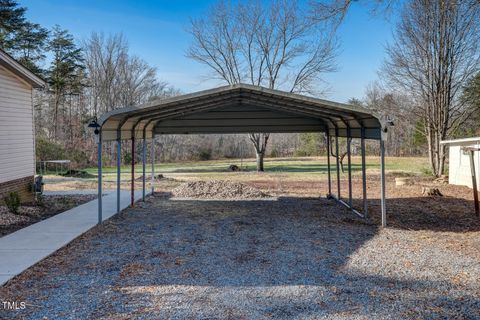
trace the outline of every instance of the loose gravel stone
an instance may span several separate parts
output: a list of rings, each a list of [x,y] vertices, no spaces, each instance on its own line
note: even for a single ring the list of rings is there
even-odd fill
[[[30,218],[24,215],[10,213],[8,209],[5,207],[0,207],[0,225],[7,226],[13,224],[24,222],[26,222],[30,220]]]
[[[209,199],[245,199],[266,198],[268,195],[254,187],[241,183],[232,182],[224,180],[210,180],[208,181],[193,181],[184,183],[172,190],[172,192],[175,197],[186,198]]]
[[[142,206],[128,209],[101,225],[91,230],[64,248],[10,281],[0,289],[0,300],[15,299],[33,305],[23,310],[0,313],[6,319],[183,319],[480,319],[480,314],[480,232],[445,232],[424,230],[384,229],[359,219],[332,201],[322,199],[282,197],[276,200],[199,201],[191,199],[177,200],[153,196]]]

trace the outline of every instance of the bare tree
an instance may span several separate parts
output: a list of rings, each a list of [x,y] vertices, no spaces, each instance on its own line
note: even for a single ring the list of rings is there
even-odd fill
[[[358,4],[362,5],[368,9],[372,15],[376,15],[380,13],[388,16],[391,12],[395,11],[402,1],[396,0],[373,0],[369,1],[347,0],[317,0],[312,2],[313,12],[313,19],[329,23],[335,28],[341,24],[346,16],[349,10],[354,4]]]
[[[156,68],[149,65],[143,60],[136,56],[130,54],[128,49],[128,44],[123,35],[119,34],[105,36],[100,33],[93,33],[90,37],[83,42],[83,47],[88,76],[89,88],[94,114],[106,112],[115,108],[129,106],[139,104],[147,101],[153,98],[176,94],[176,90],[168,86],[167,83],[158,79]]]
[[[458,128],[473,111],[459,99],[463,85],[478,69],[479,64],[480,22],[480,6],[476,0],[454,1],[456,0],[442,1],[412,0],[407,2],[403,9],[394,42],[387,47],[388,59],[385,63],[383,70],[389,82],[412,94],[419,103],[419,107],[416,111],[417,115],[423,119],[424,131],[428,144],[428,150],[431,167],[434,174],[438,177],[444,173],[445,153],[445,147],[440,142],[453,134]]]
[[[386,150],[387,155],[392,156],[401,156],[414,154],[418,154],[417,148],[424,149],[425,145],[417,146],[415,139],[417,133],[419,120],[418,116],[413,112],[417,106],[416,101],[410,96],[400,92],[393,92],[388,90],[376,82],[369,85],[366,90],[364,101],[364,105],[368,108],[372,110],[384,120],[392,120],[395,125],[389,128],[387,133]]]
[[[159,97],[167,95],[168,87],[166,82],[158,80],[155,68],[149,65],[137,56],[130,56],[120,64],[118,73],[117,86],[119,91],[114,93],[118,96],[119,106],[128,106],[137,105],[147,101],[153,98]]]
[[[212,72],[212,77],[230,84],[245,83],[293,92],[315,93],[322,73],[335,71],[334,61],[336,50],[336,44],[333,30],[326,24],[311,18],[309,12],[295,1],[273,0],[269,4],[251,1],[232,4],[221,1],[212,7],[206,19],[192,20],[189,31],[193,37],[193,42],[188,51],[187,56],[209,67]],[[250,134],[250,139],[255,148],[257,156],[257,171],[263,171],[263,160],[269,137],[268,133]]]
[[[93,32],[90,37],[83,42],[84,55],[88,74],[89,86],[89,95],[92,100],[91,103],[92,109],[94,115],[100,114],[112,110],[118,103],[116,93],[120,91],[115,89],[116,85],[120,82],[118,79],[120,72],[121,65],[125,63],[128,52],[128,44],[122,35],[118,34],[106,37],[101,33]]]
[[[253,134],[249,134],[250,141],[252,142],[255,148],[256,152],[256,163],[257,171],[264,171],[264,159],[267,143],[268,143],[269,135],[268,133],[261,134],[255,133],[251,133]]]
[[[117,108],[137,105],[158,97],[164,97],[177,94],[177,91],[168,86],[166,82],[160,81],[157,77],[156,68],[149,65],[143,60],[129,53],[127,40],[120,34],[105,36],[100,33],[93,33],[83,44],[88,85],[87,90],[87,96],[90,100],[91,112],[95,116]],[[116,150],[113,143],[105,149],[111,153],[111,159],[114,159]]]

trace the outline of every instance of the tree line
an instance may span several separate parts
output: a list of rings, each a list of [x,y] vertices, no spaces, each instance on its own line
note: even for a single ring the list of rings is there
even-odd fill
[[[152,99],[178,94],[178,90],[158,79],[156,69],[137,56],[130,53],[128,42],[121,34],[108,35],[94,32],[87,38],[79,41],[68,31],[57,25],[50,30],[28,20],[25,15],[26,9],[13,0],[0,0],[0,47],[10,54],[26,67],[46,80],[47,86],[45,90],[35,91],[34,102],[37,160],[49,160],[57,158],[66,158],[72,160],[77,166],[85,166],[93,164],[95,160],[95,149],[94,140],[86,125],[89,120],[115,108],[140,104]],[[113,146],[107,147],[107,152],[113,153]]]
[[[391,43],[386,47],[386,58],[379,73],[380,85],[374,84],[367,88],[364,100],[352,99],[350,103],[364,106],[375,112],[384,122],[394,120],[395,128],[389,128],[387,150],[390,155],[427,154],[433,174],[439,176],[445,173],[446,150],[441,141],[458,135],[479,132],[478,87],[480,55],[480,3],[476,0],[448,0],[444,1],[414,0],[401,1],[385,0],[359,3],[351,0],[312,1],[309,6],[295,1],[274,0],[267,2],[248,1],[236,3],[221,1],[214,5],[206,17],[191,22],[190,32],[194,40],[187,55],[210,68],[214,77],[230,84],[244,82],[295,92],[317,95],[323,73],[335,71],[336,45],[336,32],[352,6],[362,5],[377,13],[386,14],[397,13],[399,20]],[[254,144],[260,169],[269,135],[251,134],[250,138]]]
[[[424,155],[429,157],[433,173],[438,176],[445,172],[445,150],[440,141],[450,138],[480,134],[480,77],[479,73],[480,7],[477,1],[382,0],[368,3],[345,0],[320,0],[307,3],[283,0],[230,2],[219,0],[200,18],[193,18],[187,28],[192,40],[186,56],[208,67],[211,71],[210,77],[226,84],[245,83],[321,97],[327,84],[322,79],[325,73],[337,71],[336,59],[340,48],[337,32],[352,6],[364,6],[366,10],[385,15],[396,13],[399,17],[393,40],[387,47],[385,60],[377,81],[366,88],[364,97],[353,97],[348,103],[369,108],[384,120],[393,120],[395,126],[388,129],[387,154],[395,156]],[[116,108],[140,104],[149,100],[177,95],[180,91],[158,78],[157,69],[130,52],[127,39],[121,34],[106,35],[96,31],[85,39],[77,39],[68,31],[56,25],[50,30],[25,18],[26,9],[13,0],[0,0],[0,46],[25,66],[45,79],[49,87],[34,94],[37,159],[68,158],[80,167],[94,164],[96,155],[93,136],[86,126],[88,120]],[[157,159],[164,161],[200,159],[257,157],[258,169],[262,169],[264,156],[305,156],[325,154],[325,137],[321,134],[264,134],[237,135],[166,135],[157,138]],[[106,164],[113,164],[116,157],[115,144],[106,145]],[[124,142],[124,162],[131,161],[130,147]],[[369,151],[378,152],[376,144],[368,144]],[[345,148],[346,142],[341,140],[341,148]]]

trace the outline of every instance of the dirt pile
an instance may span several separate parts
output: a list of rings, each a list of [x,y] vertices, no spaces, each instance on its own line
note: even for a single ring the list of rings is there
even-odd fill
[[[240,199],[263,198],[270,197],[267,194],[251,186],[245,184],[219,180],[212,180],[210,181],[201,181],[187,182],[173,189],[172,192],[175,197],[188,198],[218,199]]]

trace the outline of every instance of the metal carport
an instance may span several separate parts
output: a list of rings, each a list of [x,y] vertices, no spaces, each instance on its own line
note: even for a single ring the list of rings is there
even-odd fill
[[[143,197],[145,197],[146,155],[146,140],[162,134],[249,133],[324,132],[328,138],[335,137],[335,146],[338,156],[338,137],[361,138],[363,204],[363,211],[355,210],[352,205],[352,188],[350,143],[347,143],[348,181],[348,198],[345,202],[341,196],[339,160],[336,156],[337,195],[332,193],[332,187],[330,155],[330,139],[327,139],[328,179],[328,197],[335,199],[361,217],[366,217],[368,213],[366,187],[365,139],[379,140],[380,146],[381,205],[382,225],[386,225],[384,150],[384,144],[386,128],[376,116],[364,108],[246,84],[231,85],[165,99],[159,99],[137,106],[126,107],[109,112],[100,117],[96,125],[98,134],[98,206],[99,224],[102,220],[102,142],[107,141],[117,141],[117,209],[120,209],[121,140],[131,139],[133,151],[136,139],[143,141]],[[151,158],[152,162],[152,193],[154,174],[154,151],[152,142]],[[134,188],[133,177],[134,169],[132,164],[132,206]]]

